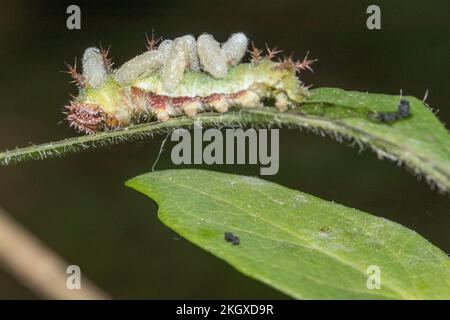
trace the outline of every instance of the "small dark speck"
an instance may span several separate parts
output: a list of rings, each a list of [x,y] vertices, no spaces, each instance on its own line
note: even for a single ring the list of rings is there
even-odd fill
[[[225,232],[225,236],[224,239],[228,242],[232,243],[234,245],[238,245],[240,244],[240,240],[239,237],[235,236],[232,232]]]
[[[375,119],[381,122],[391,122],[402,119],[407,118],[411,116],[410,105],[409,101],[402,99],[399,103],[397,112],[393,112],[387,113],[380,112],[375,114]]]
[[[318,230],[320,230],[320,232],[326,233],[330,233],[331,231],[331,229],[329,227],[325,226],[323,227],[322,227]]]
[[[409,101],[402,99],[404,100],[401,100],[398,106],[398,112],[397,112],[399,116],[403,118],[405,117],[409,117],[411,113],[410,112],[410,106]]]

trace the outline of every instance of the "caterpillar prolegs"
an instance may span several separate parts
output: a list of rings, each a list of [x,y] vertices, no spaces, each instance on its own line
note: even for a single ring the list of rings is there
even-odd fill
[[[262,106],[261,99],[268,98],[274,99],[277,110],[283,111],[300,103],[308,93],[307,87],[303,86],[297,75],[301,70],[311,69],[312,60],[294,61],[288,57],[274,62],[275,55],[281,51],[267,49],[267,54],[253,46],[250,61],[246,63],[241,62],[247,51],[248,39],[243,33],[235,33],[222,45],[210,35],[204,34],[196,39],[190,35],[160,42],[151,38],[148,47],[148,51],[130,60],[117,69],[113,69],[107,50],[91,48],[85,50],[82,61],[82,74],[77,73],[76,66],[69,67],[69,71],[79,89],[79,94],[65,108],[66,117],[72,127],[82,132],[90,133],[124,127],[134,124],[154,120],[165,121],[172,117],[183,115],[193,116],[204,111],[226,112],[231,107],[253,108]]]

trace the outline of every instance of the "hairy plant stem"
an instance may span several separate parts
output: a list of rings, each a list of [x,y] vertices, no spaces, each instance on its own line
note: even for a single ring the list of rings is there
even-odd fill
[[[418,175],[423,175],[432,186],[437,186],[439,190],[450,191],[450,169],[448,137],[448,133],[442,125],[426,107],[420,106],[417,112],[423,113],[422,117],[428,117],[442,127],[438,129],[436,125],[427,140],[433,138],[435,143],[418,141],[424,145],[417,145],[417,137],[409,142],[404,142],[403,133],[408,139],[416,130],[416,126],[421,125],[420,119],[407,119],[409,127],[402,129],[402,124],[394,128],[389,125],[372,123],[367,116],[367,111],[359,105],[353,106],[366,98],[365,94],[348,92],[337,89],[323,89],[320,93],[312,96],[303,106],[282,114],[272,107],[250,109],[246,108],[222,114],[214,113],[205,113],[192,117],[177,117],[165,122],[157,122],[141,124],[118,130],[98,133],[7,151],[0,153],[0,165],[7,165],[33,159],[37,160],[52,157],[62,156],[69,153],[107,145],[143,139],[162,133],[167,133],[178,128],[189,128],[199,121],[206,127],[244,126],[261,127],[281,127],[302,128],[324,135],[328,135],[339,141],[350,140],[361,146],[367,146],[376,152],[379,157],[403,163]],[[382,105],[390,102],[391,96],[381,95],[374,95]],[[328,96],[337,97],[331,109]],[[340,112],[337,116],[329,111]],[[429,132],[424,132],[423,137]]]

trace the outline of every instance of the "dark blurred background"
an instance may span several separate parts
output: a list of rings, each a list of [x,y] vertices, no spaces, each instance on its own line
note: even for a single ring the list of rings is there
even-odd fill
[[[258,45],[277,45],[287,53],[293,51],[302,57],[308,49],[312,57],[320,57],[313,74],[303,74],[305,83],[355,90],[396,94],[402,89],[404,93],[422,98],[426,90],[430,90],[428,104],[442,110],[438,114],[443,123],[450,120],[449,96],[450,48],[450,5],[448,0],[411,1],[250,1],[3,1],[0,13],[0,150],[60,139],[76,135],[62,120],[61,109],[75,89],[64,72],[64,61],[73,62],[75,56],[80,57],[86,47],[100,44],[109,46],[117,66],[144,50],[145,34],[152,31],[169,38],[191,33],[197,35],[207,31],[223,42],[232,32],[243,31]],[[156,220],[157,205],[143,195],[124,187],[124,180],[151,170],[164,136],[152,140],[116,146],[70,155],[62,159],[28,162],[0,169],[0,204],[37,236],[72,264],[77,264],[90,279],[116,298],[286,298],[282,294],[237,272],[230,266],[182,239]],[[369,150],[362,153],[344,144],[296,130],[282,129],[279,174],[265,179],[395,221],[416,231],[446,252],[450,252],[450,202],[448,196],[439,194],[407,171],[388,161],[379,161]],[[0,265],[0,298],[39,298],[12,278]],[[382,9],[382,30],[370,31],[366,28],[366,7],[377,3]],[[66,7],[71,4],[80,5],[82,12],[82,30],[69,31],[66,27]],[[251,175],[259,174],[259,166],[216,166],[208,169]],[[158,162],[157,170],[172,168],[169,147]]]

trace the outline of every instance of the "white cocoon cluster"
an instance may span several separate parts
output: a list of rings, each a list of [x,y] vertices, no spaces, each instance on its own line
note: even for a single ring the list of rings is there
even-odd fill
[[[82,62],[83,78],[86,84],[94,88],[98,88],[103,85],[106,79],[107,74],[102,55],[99,49],[94,47],[91,47],[86,49],[83,55]]]
[[[203,34],[198,38],[197,43],[199,60],[201,65],[203,69],[210,73],[213,77],[218,78],[222,78],[226,75],[228,68],[225,55],[220,46],[220,43],[215,40],[214,37],[208,34]]]
[[[244,56],[246,52],[248,44],[248,40],[244,33],[236,33],[231,36],[228,41],[221,46],[219,42],[215,40],[213,36],[208,34],[201,35],[197,40],[191,35],[182,36],[173,40],[165,40],[159,45],[158,49],[146,52],[132,59],[121,66],[115,73],[115,78],[119,83],[123,84],[134,80],[145,73],[161,69],[161,74],[165,89],[169,92],[174,91],[182,79],[186,68],[197,72],[201,69],[216,78],[223,78],[227,73],[229,65],[233,66],[238,64]]]
[[[134,80],[141,75],[146,72],[150,72],[158,69],[161,65],[161,54],[157,51],[148,51],[144,53],[135,57],[124,64],[115,72],[115,80],[121,84],[125,84],[126,83]]]
[[[247,50],[248,44],[248,38],[242,33],[235,33],[222,45],[222,49],[227,59],[227,62],[234,66],[238,64],[242,59],[245,55]]]
[[[170,92],[174,91],[182,79],[187,66],[189,57],[188,48],[186,44],[182,38],[178,38],[174,40],[174,41],[170,51],[164,62],[161,75],[165,89]]]
[[[163,58],[163,59],[168,56],[173,44],[173,41],[171,40],[165,40],[161,42],[157,50]]]
[[[184,45],[187,49],[188,53],[188,66],[190,70],[199,71],[200,69],[199,65],[199,61],[197,51],[197,43],[194,36],[190,35],[188,35],[181,37],[176,39],[176,40],[180,39],[184,44]]]

